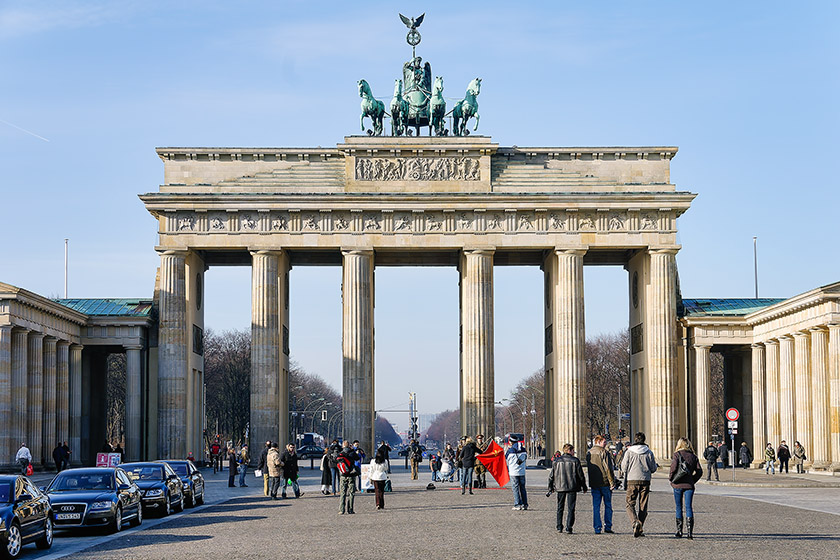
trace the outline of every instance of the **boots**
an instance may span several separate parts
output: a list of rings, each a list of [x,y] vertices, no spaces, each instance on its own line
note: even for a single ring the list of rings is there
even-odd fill
[[[693,539],[694,519],[695,518],[687,518],[687,527],[688,539]]]
[[[681,518],[676,518],[676,531],[674,535],[675,538],[682,538],[683,530],[683,519]]]

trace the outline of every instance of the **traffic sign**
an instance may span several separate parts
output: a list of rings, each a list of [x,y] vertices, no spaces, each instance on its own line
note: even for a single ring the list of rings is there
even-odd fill
[[[738,420],[740,415],[739,411],[735,408],[729,408],[728,410],[727,408],[725,415],[727,419],[728,420],[732,421],[736,421]]]
[[[729,421],[727,422],[728,428],[738,428],[738,422],[736,421]]]
[[[621,415],[621,419],[624,420],[628,420],[631,418],[631,414],[629,413],[622,413]]]
[[[738,433],[738,430],[733,428],[734,429],[729,429],[728,432],[730,435],[734,435]]]

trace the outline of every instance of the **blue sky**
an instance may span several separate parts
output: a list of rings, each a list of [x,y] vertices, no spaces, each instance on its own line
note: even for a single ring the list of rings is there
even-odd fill
[[[785,297],[840,280],[837,227],[840,192],[835,174],[840,124],[838,70],[840,2],[605,2],[341,3],[320,9],[310,2],[1,1],[0,6],[0,196],[4,227],[0,279],[45,295],[63,293],[63,238],[71,238],[70,296],[151,296],[158,257],[154,252],[157,226],[135,195],[156,190],[164,174],[155,146],[333,146],[358,128],[357,80],[365,77],[378,97],[390,97],[395,77],[410,53],[398,14],[427,14],[418,51],[446,81],[447,96],[459,96],[471,78],[482,76],[481,131],[503,145],[568,146],[611,145],[678,145],[681,151],[672,162],[672,179],[679,189],[699,193],[690,211],[680,219],[679,275],[684,297],[749,297],[753,295],[752,236],[759,237],[760,295]],[[457,275],[454,269],[377,269],[377,406],[403,408],[408,390],[416,390],[422,412],[457,406]],[[503,399],[519,379],[541,366],[541,274],[536,268],[496,268],[496,396]],[[292,354],[301,365],[340,387],[340,270],[328,268],[296,268],[292,274]],[[612,332],[626,327],[626,276],[620,268],[586,269],[587,333]],[[217,330],[249,326],[249,270],[212,268],[207,278],[207,324]]]

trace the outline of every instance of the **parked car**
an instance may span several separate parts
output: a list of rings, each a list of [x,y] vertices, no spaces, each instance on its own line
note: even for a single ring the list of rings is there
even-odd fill
[[[143,511],[140,504],[141,494],[137,485],[133,483],[123,469],[96,467],[68,469],[59,473],[45,490],[52,506],[53,516],[53,525],[55,529],[67,529],[83,527],[107,526],[112,533],[120,530],[127,519],[132,527],[142,524]]]
[[[135,462],[122,465],[130,478],[140,489],[142,497],[142,505],[144,510],[157,512],[162,516],[168,516],[173,510],[179,512],[183,510],[184,504],[184,488],[181,479],[167,463],[161,462]]]
[[[1,475],[0,480],[0,541],[2,557],[11,559],[18,558],[24,545],[34,542],[39,549],[50,549],[53,539],[53,523],[51,506],[48,497],[43,493],[26,477],[18,475]]]
[[[193,507],[203,504],[205,500],[205,481],[202,474],[192,461],[188,460],[169,460],[165,461],[160,461],[169,465],[180,478],[182,483],[186,502],[189,507]]]
[[[311,445],[309,446],[304,446],[297,450],[297,454],[300,460],[308,459],[312,458],[319,459],[323,456],[324,448],[316,445]]]

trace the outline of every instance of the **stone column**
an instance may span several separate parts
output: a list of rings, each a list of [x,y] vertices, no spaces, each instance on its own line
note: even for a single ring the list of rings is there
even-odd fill
[[[780,413],[781,435],[780,440],[785,440],[792,452],[796,434],[795,401],[794,383],[795,369],[794,363],[795,357],[793,336],[786,335],[779,338],[780,354]],[[779,442],[775,442],[776,448]]]
[[[836,472],[840,471],[840,323],[828,324],[829,332],[829,345],[828,354],[830,394],[830,463],[829,470]]]
[[[695,371],[696,383],[696,438],[694,444],[696,449],[704,449],[710,440],[710,388],[711,380],[710,345],[694,345],[696,367]]]
[[[82,395],[82,352],[84,347],[74,343],[70,348],[69,379],[69,417],[70,419],[68,444],[71,451],[71,465],[76,466],[81,465],[82,458],[81,449]]]
[[[807,458],[804,465],[809,466],[812,461],[812,426],[810,346],[810,335],[806,332],[795,332],[794,337],[795,355],[794,360],[795,368],[795,383],[794,387],[795,399],[794,414],[796,418],[796,439],[804,446]]]
[[[27,405],[26,428],[26,442],[32,455],[34,464],[43,464],[45,458],[43,454],[43,362],[43,348],[44,334],[32,332],[29,336],[28,343]]]
[[[125,346],[126,356],[125,423],[125,438],[126,446],[125,450],[127,461],[141,461],[142,449],[142,371],[143,345]]]
[[[57,420],[56,409],[56,389],[57,339],[53,337],[45,337],[43,344],[43,392],[42,431],[42,454],[45,464],[52,465],[52,452],[56,443],[56,424]]]
[[[342,292],[343,314],[343,437],[352,441],[358,439],[363,449],[368,453],[373,453],[375,412],[374,403],[374,255],[372,250],[343,250],[343,271]]]
[[[159,342],[158,391],[158,459],[179,459],[186,456],[186,388],[188,347],[187,343],[185,261],[187,252],[179,251],[163,251],[161,255],[161,261],[159,285],[160,292]]]
[[[494,433],[494,373],[493,274],[494,250],[487,249],[464,250],[460,261],[461,335],[461,369],[460,414],[462,434],[473,437],[480,432],[489,437]]]
[[[250,394],[251,448],[256,455],[257,450],[262,450],[266,441],[277,441],[284,446],[288,436],[279,431],[280,350],[278,273],[279,253],[268,251],[252,251],[251,340],[251,367]]]
[[[752,444],[753,458],[752,466],[757,469],[763,461],[763,450],[767,442],[766,401],[765,397],[766,385],[765,381],[766,373],[765,344],[757,343],[751,345],[752,351],[752,365],[751,369],[752,385],[753,442]]]
[[[4,426],[0,431],[0,466],[12,464],[14,456],[12,450],[14,446],[12,432],[13,428],[12,405],[12,325],[2,325],[0,329],[0,426]]]
[[[670,457],[678,439],[678,422],[677,347],[675,257],[677,249],[656,249],[650,251],[650,283],[647,310],[647,361],[650,397],[650,432],[648,441],[656,457],[661,460]]]
[[[12,359],[11,368],[11,411],[12,419],[11,424],[12,448],[12,458],[22,442],[29,444],[27,427],[28,415],[28,345],[29,329],[15,328],[12,333],[12,340],[11,355]]]
[[[772,443],[775,449],[779,444],[781,437],[780,392],[780,345],[778,340],[769,340],[765,342],[766,366],[766,376],[767,390],[766,395],[767,417],[767,439],[761,447],[762,450],[768,442]]]
[[[70,343],[60,339],[57,344],[56,387],[56,441],[67,441],[69,446],[69,425],[70,421],[69,410],[70,403],[69,374],[69,349]]]
[[[811,460],[815,469],[827,469],[830,463],[830,391],[828,365],[828,331],[824,327],[810,328],[811,338],[810,344],[811,358],[812,406],[810,416],[812,420],[812,440],[810,449],[806,449],[806,453]]]

